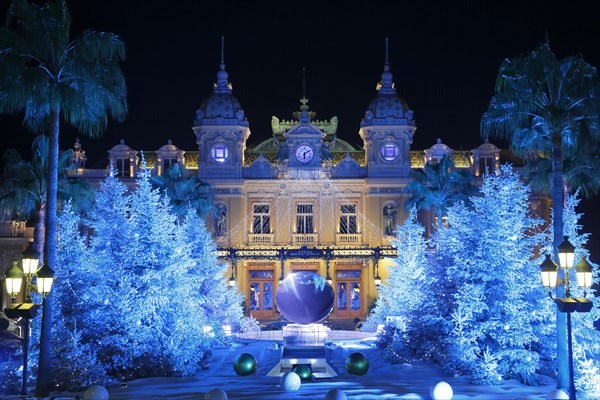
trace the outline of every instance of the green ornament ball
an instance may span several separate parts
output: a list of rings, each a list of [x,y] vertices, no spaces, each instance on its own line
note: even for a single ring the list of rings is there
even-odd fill
[[[303,381],[311,380],[312,372],[311,368],[305,365],[297,365],[293,370],[301,379]]]
[[[362,375],[366,374],[369,368],[369,363],[367,358],[364,354],[359,352],[356,352],[349,355],[346,359],[345,366],[347,371],[351,374],[356,375]]]
[[[257,366],[257,362],[255,358],[252,354],[246,353],[241,353],[235,358],[233,366],[234,370],[236,374],[242,376],[246,376],[252,374],[256,371]]]

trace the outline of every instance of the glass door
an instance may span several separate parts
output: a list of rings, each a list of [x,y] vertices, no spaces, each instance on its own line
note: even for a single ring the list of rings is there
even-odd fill
[[[257,319],[271,319],[275,318],[274,295],[274,270],[249,270],[249,282],[248,307],[249,313]]]
[[[337,270],[336,275],[335,289],[336,293],[335,306],[335,316],[338,318],[352,318],[361,317],[362,312],[362,308],[361,277],[361,270]]]

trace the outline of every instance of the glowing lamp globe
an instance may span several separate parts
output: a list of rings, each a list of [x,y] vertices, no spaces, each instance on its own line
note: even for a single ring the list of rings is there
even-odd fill
[[[312,372],[311,368],[306,365],[297,365],[293,370],[301,379],[303,381],[311,380]]]
[[[257,362],[255,358],[252,354],[246,353],[241,353],[235,358],[233,366],[234,370],[236,374],[242,376],[246,376],[252,374],[256,371],[257,366]]]
[[[332,389],[327,392],[327,393],[324,398],[324,400],[347,400],[347,398],[346,393],[339,389]]]
[[[44,298],[50,293],[54,279],[54,272],[48,265],[43,265],[37,272],[37,290]]]
[[[11,268],[7,271],[5,280],[7,292],[12,299],[16,298],[21,289],[23,278],[23,273],[19,267],[18,269],[18,261],[13,259]]]
[[[556,282],[558,266],[551,258],[550,254],[547,254],[545,260],[540,266],[542,281],[543,286],[546,288],[553,288],[556,286]]]
[[[568,236],[564,236],[563,242],[557,247],[560,264],[560,267],[568,269],[572,268],[574,265],[574,258],[575,248],[568,239]]]
[[[217,388],[214,388],[205,394],[204,399],[205,400],[228,400],[228,396],[227,396],[226,392],[221,389]]]
[[[309,271],[302,271],[288,275],[279,286],[277,291],[276,298],[277,308],[286,319],[301,324],[308,324],[320,321],[329,315],[333,308],[334,302],[334,291],[323,276]]]
[[[432,400],[451,400],[453,397],[453,390],[451,386],[446,382],[442,381],[431,387],[430,394]]]
[[[569,399],[569,395],[567,393],[560,389],[554,389],[547,394],[546,399],[547,400],[567,400]]]
[[[295,391],[300,389],[301,383],[301,378],[294,372],[288,372],[283,375],[280,380],[280,386],[282,390],[289,391]]]
[[[592,265],[586,260],[584,256],[582,256],[580,262],[574,267],[576,268],[577,280],[579,287],[586,288],[591,287],[592,283],[593,274]]]
[[[345,367],[347,371],[351,374],[356,375],[362,375],[366,374],[369,368],[369,363],[367,358],[364,354],[359,352],[356,352],[351,354],[346,358]]]
[[[84,396],[84,400],[109,400],[109,394],[107,390],[102,386],[98,385],[95,385],[91,386],[85,391]]]
[[[22,258],[23,272],[29,275],[35,274],[39,267],[39,263],[40,253],[33,247],[33,243],[30,243],[28,247],[22,254]]]

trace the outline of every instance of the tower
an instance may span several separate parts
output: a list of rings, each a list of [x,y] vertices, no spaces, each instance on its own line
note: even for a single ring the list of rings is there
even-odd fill
[[[361,122],[361,127],[359,133],[364,142],[365,153],[368,177],[408,177],[410,170],[410,146],[416,127],[412,112],[405,101],[397,95],[388,60],[387,37],[386,40],[386,60],[380,82],[377,86],[377,93],[375,97],[370,103]]]
[[[249,124],[244,115],[244,111],[239,102],[232,93],[232,87],[228,80],[228,74],[225,69],[222,40],[222,49],[220,69],[217,73],[217,81],[214,85],[213,93],[204,99],[196,113],[196,118],[192,128],[196,136],[196,141],[199,147],[198,174],[200,179],[209,181],[213,179],[226,180],[241,180],[244,161],[244,152],[247,140],[250,134]]]

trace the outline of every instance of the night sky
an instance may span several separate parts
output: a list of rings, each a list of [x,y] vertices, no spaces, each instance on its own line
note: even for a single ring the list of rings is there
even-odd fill
[[[389,36],[389,59],[397,90],[413,110],[418,128],[414,137],[413,150],[430,147],[438,137],[454,149],[471,149],[481,144],[479,122],[493,92],[497,70],[503,59],[527,54],[548,36],[552,50],[560,57],[581,53],[589,64],[600,67],[600,6],[597,1],[466,1],[436,2],[426,1],[348,2],[302,1],[256,2],[157,0],[140,1],[132,0],[71,0],[70,4],[74,34],[88,28],[120,34],[127,46],[127,59],[123,64],[128,90],[129,117],[122,123],[112,123],[101,139],[80,138],[88,155],[88,167],[106,156],[106,151],[122,138],[134,149],[156,150],[170,139],[183,150],[198,150],[191,128],[197,107],[211,91],[220,60],[220,36],[225,35],[225,61],[230,81],[250,123],[250,145],[269,137],[271,116],[288,119],[298,109],[302,91],[302,68],[306,68],[306,96],[318,119],[339,118],[338,136],[356,145],[362,144],[358,134],[360,121],[379,81],[385,59],[385,36]],[[19,117],[0,117],[1,151],[12,146],[27,154],[33,136],[21,126]],[[585,202],[584,231],[597,231],[600,220],[597,198]],[[65,127],[61,132],[61,148],[71,147],[78,134]],[[600,262],[600,231],[590,246],[593,261]],[[4,17],[8,1],[0,0],[0,15]]]

